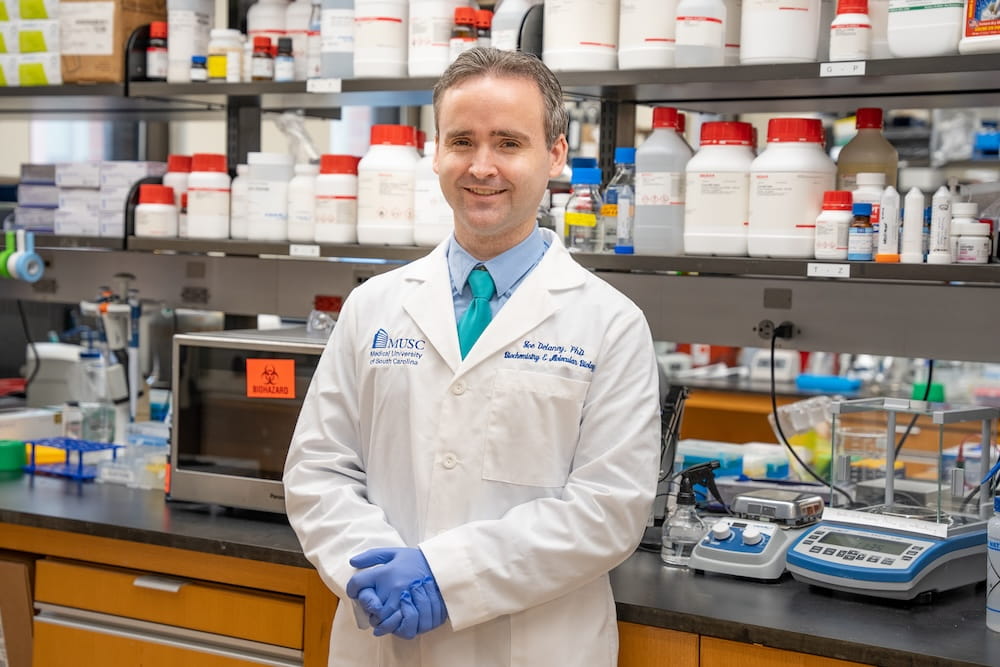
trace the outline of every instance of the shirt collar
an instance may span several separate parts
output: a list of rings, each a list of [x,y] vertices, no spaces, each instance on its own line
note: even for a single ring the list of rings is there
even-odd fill
[[[455,240],[454,235],[450,238],[447,254],[449,268],[454,294],[461,294],[465,286],[470,272],[477,266],[484,265],[495,283],[497,297],[506,295],[521,278],[541,259],[548,247],[542,234],[536,224],[531,234],[516,246],[491,259],[484,262],[473,257]]]

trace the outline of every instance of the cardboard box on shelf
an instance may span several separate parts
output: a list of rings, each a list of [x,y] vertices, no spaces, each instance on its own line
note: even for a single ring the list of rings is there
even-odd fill
[[[99,188],[100,182],[101,161],[86,161],[82,162],[69,162],[55,164],[55,183],[61,187]]]
[[[17,45],[20,53],[58,53],[60,49],[60,26],[58,20],[52,19],[43,19],[27,20],[21,19],[17,25],[18,37]]]
[[[56,235],[77,236],[85,236],[96,237],[100,236],[100,213],[96,211],[65,209],[57,209],[55,213],[54,230]]]
[[[59,9],[59,18],[61,30],[62,70],[65,83],[99,82],[112,83],[124,81],[124,49],[130,34],[138,27],[156,20],[166,21],[166,0],[120,0],[116,2],[85,0],[63,0]]]
[[[14,5],[15,9],[19,18],[24,19],[54,19],[58,18],[60,0],[17,0],[16,2],[10,0],[10,4]]]
[[[30,53],[16,55],[18,86],[41,86],[58,85],[62,83],[60,63],[60,55],[56,53]]]
[[[0,54],[0,87],[15,87],[19,85],[17,65],[17,55],[13,54]]]
[[[2,633],[9,667],[30,667],[32,662],[33,587],[34,567],[34,558],[28,555],[10,551],[0,551],[0,582],[5,582],[0,588],[0,620],[2,624]]]

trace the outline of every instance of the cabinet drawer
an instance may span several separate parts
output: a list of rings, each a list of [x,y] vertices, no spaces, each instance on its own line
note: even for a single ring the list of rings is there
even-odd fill
[[[35,598],[37,602],[48,603],[170,625],[297,649],[303,646],[303,603],[302,598],[261,591],[162,576],[142,572],[49,559],[37,561]]]

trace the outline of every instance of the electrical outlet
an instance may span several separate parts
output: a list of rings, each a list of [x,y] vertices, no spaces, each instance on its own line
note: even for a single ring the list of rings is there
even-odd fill
[[[774,334],[774,329],[775,327],[773,321],[765,319],[760,321],[754,328],[760,338],[766,340],[770,340]]]

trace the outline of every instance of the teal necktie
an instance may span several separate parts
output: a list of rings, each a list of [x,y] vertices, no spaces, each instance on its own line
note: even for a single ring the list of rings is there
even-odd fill
[[[472,301],[458,324],[458,333],[462,360],[465,358],[489,323],[492,317],[489,301],[495,293],[495,286],[492,278],[485,268],[472,270],[467,280],[472,294]]]

